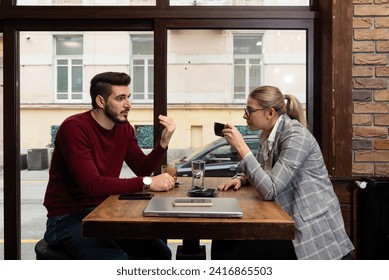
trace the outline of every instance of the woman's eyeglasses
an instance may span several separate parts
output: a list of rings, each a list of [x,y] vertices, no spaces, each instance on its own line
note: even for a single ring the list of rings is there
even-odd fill
[[[249,118],[251,114],[257,111],[263,110],[267,110],[265,108],[253,109],[244,108],[244,112],[247,117],[248,118]]]

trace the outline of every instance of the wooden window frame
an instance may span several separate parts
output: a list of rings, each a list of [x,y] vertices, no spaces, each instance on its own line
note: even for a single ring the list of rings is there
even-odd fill
[[[3,34],[4,54],[4,117],[4,226],[4,255],[4,259],[20,259],[21,253],[20,156],[20,130],[19,51],[19,31],[153,31],[155,48],[154,61],[154,71],[158,74],[154,81],[154,104],[160,104],[154,108],[154,134],[158,135],[161,131],[158,121],[158,114],[167,114],[167,29],[291,29],[299,28],[308,30],[307,37],[309,46],[307,48],[307,106],[309,126],[321,146],[327,167],[332,177],[351,175],[351,141],[352,137],[351,122],[351,87],[352,0],[311,0],[311,7],[168,7],[168,1],[157,0],[156,7],[104,7],[78,6],[74,7],[62,6],[14,6],[14,0],[2,0],[0,7],[0,30]]]

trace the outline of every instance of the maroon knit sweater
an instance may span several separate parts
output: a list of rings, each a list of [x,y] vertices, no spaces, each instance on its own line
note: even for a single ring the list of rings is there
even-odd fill
[[[62,124],[58,130],[55,142],[55,147],[49,173],[49,179],[43,204],[48,209],[47,217],[70,214],[83,208],[96,206],[110,195],[140,191],[143,185],[142,180],[143,176],[149,176],[161,161],[166,150],[158,144],[147,156],[143,153],[138,144],[133,127],[128,122],[121,124],[115,124],[113,129],[107,130],[100,126],[91,115],[90,110],[67,118]],[[119,177],[124,160],[138,177],[123,179]]]

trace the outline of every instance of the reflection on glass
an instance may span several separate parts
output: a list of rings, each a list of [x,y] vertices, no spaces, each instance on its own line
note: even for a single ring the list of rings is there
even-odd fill
[[[24,6],[22,5],[41,6],[156,6],[156,0],[17,0],[17,5]]]
[[[173,6],[309,6],[309,0],[170,0],[170,5]]]

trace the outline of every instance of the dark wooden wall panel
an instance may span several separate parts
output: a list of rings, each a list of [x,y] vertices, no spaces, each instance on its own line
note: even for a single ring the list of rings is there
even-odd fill
[[[340,1],[332,0],[320,0],[318,4],[322,17],[320,18],[321,38],[321,62],[322,64],[320,78],[320,96],[315,108],[319,110],[316,115],[315,122],[315,131],[322,149],[324,158],[329,172],[332,176],[352,176],[352,13],[353,5],[352,0],[344,0]]]

